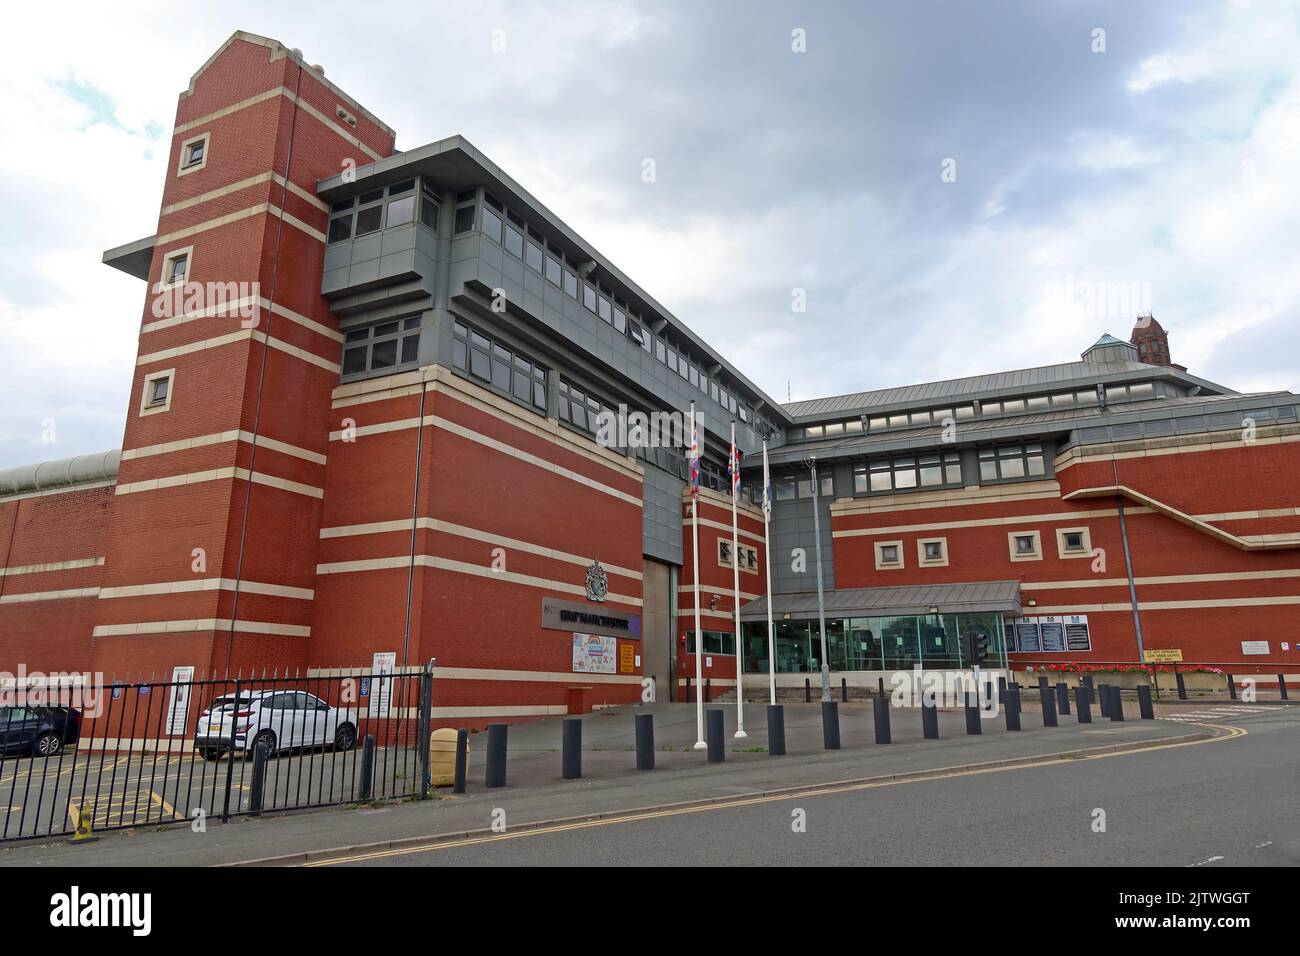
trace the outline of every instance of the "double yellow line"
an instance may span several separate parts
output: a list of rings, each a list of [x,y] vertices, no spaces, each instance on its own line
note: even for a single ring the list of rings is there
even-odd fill
[[[752,797],[741,797],[702,804],[632,813],[606,818],[539,826],[506,833],[438,840],[406,847],[356,853],[296,864],[301,867],[318,867],[367,862],[414,854],[500,842],[515,839],[564,833],[616,825],[668,818],[674,816],[745,807],[778,802],[948,779],[1068,764],[1222,741],[1246,735],[1244,728],[1208,723],[1200,723],[1219,732],[1214,736],[1198,740],[1154,744],[1090,755],[1042,760],[1026,759],[1023,763],[961,769],[948,772],[943,770],[910,777],[808,787],[781,793]]]

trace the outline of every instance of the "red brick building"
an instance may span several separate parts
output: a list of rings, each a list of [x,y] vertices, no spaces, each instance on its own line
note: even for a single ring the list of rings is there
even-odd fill
[[[773,459],[772,582],[782,633],[776,668],[793,679],[822,665],[805,610],[819,556],[827,585],[831,668],[860,675],[925,659],[959,666],[961,633],[984,627],[1004,661],[1140,661],[1145,650],[1180,648],[1185,659],[1278,668],[1298,655],[1290,625],[1300,600],[1300,431],[1294,394],[1241,395],[1172,366],[1159,324],[1140,323],[1142,350],[1106,336],[1076,363],[781,406],[460,136],[396,153],[394,132],[295,52],[272,40],[238,32],[200,68],[180,96],[156,234],[105,253],[105,262],[148,282],[121,451],[0,471],[0,671],[92,670],[110,676],[366,667],[385,658],[400,668],[438,658],[436,716],[465,724],[638,699],[649,675],[665,688],[694,671],[693,606],[700,591],[705,674],[725,686],[737,673],[732,563],[739,561],[746,672],[767,670],[763,513],[758,504],[760,440],[767,436]],[[643,416],[679,430],[693,402],[703,438],[699,576],[692,562],[686,463],[681,443],[601,430]],[[746,480],[734,552],[724,464],[734,419]],[[820,548],[812,533],[811,458],[820,464]]]

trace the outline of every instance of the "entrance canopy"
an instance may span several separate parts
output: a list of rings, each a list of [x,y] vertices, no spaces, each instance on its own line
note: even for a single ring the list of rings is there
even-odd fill
[[[827,590],[824,594],[825,610],[828,618],[904,615],[927,615],[934,607],[939,614],[993,612],[1016,616],[1021,616],[1020,585],[1018,581],[1002,581]],[[773,618],[780,620],[786,617],[801,619],[816,618],[818,613],[817,592],[773,594]],[[768,599],[766,595],[743,606],[740,614],[743,622],[766,621]]]

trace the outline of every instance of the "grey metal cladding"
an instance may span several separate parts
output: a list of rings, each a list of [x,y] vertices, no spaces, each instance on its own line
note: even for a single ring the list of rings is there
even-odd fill
[[[883,616],[927,613],[930,607],[938,607],[941,613],[979,612],[999,611],[1017,616],[1021,615],[1020,582],[1014,580],[844,589],[824,594],[824,605],[827,616]],[[818,615],[817,595],[815,590],[772,595],[774,617],[789,613],[792,618],[808,619]],[[740,609],[743,621],[766,621],[768,599],[765,595],[745,605]]]
[[[682,511],[682,494],[686,482],[656,467],[646,465],[643,483],[643,553],[647,556],[678,565],[683,563]]]

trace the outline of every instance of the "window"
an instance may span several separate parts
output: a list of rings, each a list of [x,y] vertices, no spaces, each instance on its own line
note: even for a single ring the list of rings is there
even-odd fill
[[[1011,562],[1032,561],[1037,561],[1042,559],[1040,543],[1040,535],[1038,531],[1015,531],[1008,534],[1009,554]]]
[[[559,405],[558,418],[594,436],[600,429],[602,413],[617,416],[617,408],[611,404],[598,400],[573,383],[561,380],[558,387],[559,393]]]
[[[1086,527],[1074,527],[1056,529],[1058,556],[1062,559],[1087,558],[1092,557],[1092,550],[1090,538],[1090,530]]]
[[[522,403],[545,413],[547,405],[546,388],[546,370],[529,357],[509,348],[459,321],[454,321],[453,326],[452,366],[457,369]]]
[[[545,271],[545,278],[553,285],[557,287],[561,287],[562,268],[559,261],[555,256],[549,254],[546,256]]]
[[[542,249],[538,244],[530,240],[527,244],[525,262],[528,268],[540,274],[543,272],[543,261],[544,257]]]
[[[937,567],[948,566],[948,558],[946,538],[924,538],[918,540],[918,562],[920,566]]]
[[[1031,444],[1027,445],[1009,445],[979,450],[980,476],[982,482],[992,482],[1044,476],[1045,472],[1045,462],[1042,444]]]
[[[960,485],[962,480],[959,454],[955,451],[929,453],[917,456],[905,456],[889,459],[882,459],[854,467],[854,494],[865,494]]]
[[[819,477],[819,487],[818,495],[820,499],[830,499],[834,498],[832,475],[822,473]],[[797,484],[798,498],[812,499],[812,482],[810,477],[799,478]]]
[[[502,242],[502,219],[494,212],[490,209],[485,207],[482,212],[481,221],[481,232],[499,244]]]
[[[875,566],[877,570],[896,569],[904,569],[903,550],[903,541],[879,541],[874,543],[875,559]]]
[[[161,272],[161,287],[165,289],[184,284],[190,275],[190,258],[192,251],[192,247],[172,251],[164,256]]]
[[[436,233],[438,228],[439,208],[439,203],[436,195],[426,183],[421,190],[420,217],[420,222]]]
[[[723,656],[735,654],[735,635],[731,632],[702,631],[703,645],[703,650],[706,655],[713,654]],[[695,632],[692,630],[687,633],[687,654],[695,654]]]
[[[597,311],[597,295],[595,290],[591,286],[584,284],[582,290],[584,307],[593,313]]]
[[[572,298],[577,298],[577,277],[575,273],[569,269],[565,269],[564,274],[564,288],[565,294]]]
[[[475,212],[475,207],[473,203],[465,205],[458,205],[455,210],[454,215],[453,231],[456,236],[469,232],[474,228]]]
[[[177,175],[182,176],[203,169],[206,164],[210,131],[186,140],[181,145],[178,166]]]
[[[390,200],[387,206],[385,228],[411,223],[414,219],[416,198],[414,193],[409,191],[413,188],[413,182],[407,182],[402,192],[410,193]],[[390,187],[390,197],[396,187]]]
[[[342,376],[346,377],[417,364],[419,356],[420,318],[416,316],[400,320],[389,321],[345,331],[345,337]]]
[[[739,566],[740,570],[747,573],[757,573],[758,567],[757,550],[753,547],[743,543],[738,543],[738,549],[740,561]],[[729,538],[719,537],[717,542],[718,548],[718,563],[720,567],[732,568],[732,543]]]
[[[139,412],[141,416],[159,413],[169,410],[172,397],[175,369],[169,369],[147,374],[144,379]]]

